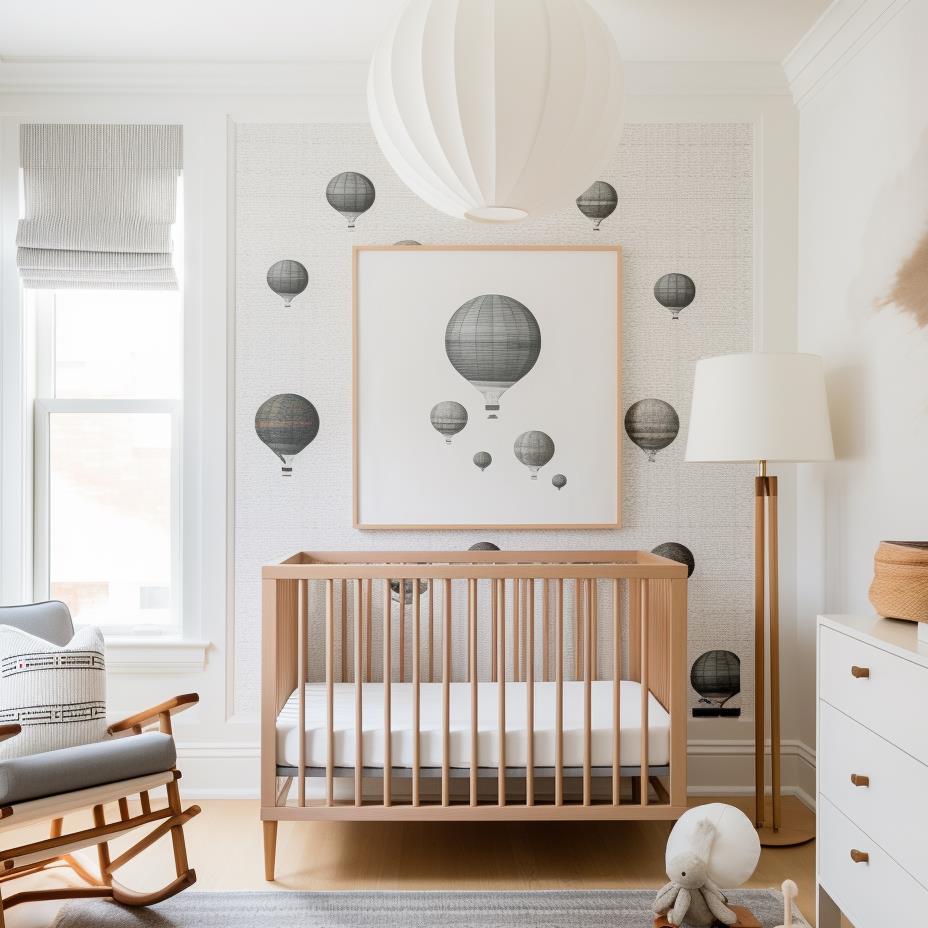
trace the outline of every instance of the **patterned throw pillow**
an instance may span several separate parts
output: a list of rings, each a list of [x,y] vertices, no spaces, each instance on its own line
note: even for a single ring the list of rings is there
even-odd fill
[[[103,740],[106,735],[106,723],[104,640],[101,631],[91,627],[81,628],[67,645],[60,647],[11,626],[0,625],[0,723],[18,723],[23,727],[21,734],[0,744],[0,759],[29,755]]]

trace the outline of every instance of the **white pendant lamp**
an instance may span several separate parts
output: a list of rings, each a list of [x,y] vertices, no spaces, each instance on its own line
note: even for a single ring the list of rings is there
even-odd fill
[[[373,56],[368,81],[368,103],[372,128],[387,159],[402,180],[421,198],[448,215],[483,222],[509,222],[567,207],[595,180],[617,147],[622,124],[623,78],[621,61],[612,34],[586,0],[411,0],[381,41]]]

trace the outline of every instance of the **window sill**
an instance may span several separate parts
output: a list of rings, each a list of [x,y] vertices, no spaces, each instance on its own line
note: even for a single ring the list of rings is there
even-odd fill
[[[206,665],[206,654],[211,642],[199,640],[165,639],[122,636],[105,636],[107,670],[111,673],[168,673],[173,674],[202,672]]]

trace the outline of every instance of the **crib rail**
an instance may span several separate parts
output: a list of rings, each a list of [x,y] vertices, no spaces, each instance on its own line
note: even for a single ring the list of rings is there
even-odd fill
[[[686,566],[639,551],[492,552],[303,552],[263,570],[261,806],[263,820],[344,818],[391,819],[676,818],[686,806]],[[423,766],[421,743],[422,694],[424,683],[441,685],[441,765]],[[631,764],[622,761],[621,679],[635,680],[641,684],[639,758]],[[593,764],[593,684],[611,680],[611,765]],[[536,763],[536,685],[555,685],[554,766]],[[398,765],[393,755],[393,689],[396,684],[411,684],[412,762]],[[582,684],[582,763],[565,764],[565,688]],[[481,764],[480,684],[495,683],[497,762]],[[453,683],[466,685],[468,765],[451,766]],[[324,726],[325,765],[307,762],[307,682],[323,687],[324,701],[311,707]],[[353,731],[343,732],[342,751],[353,741],[354,764],[336,764],[335,695],[348,683],[354,706]],[[296,694],[298,754],[295,765],[278,763],[277,715]],[[650,763],[650,693],[670,716],[669,763]],[[508,763],[506,733],[517,725],[525,731],[525,762]],[[363,692],[371,684],[383,685],[383,718],[366,718]],[[383,740],[383,766],[366,760],[364,732],[380,727]],[[524,684],[524,717],[513,720],[506,684]]]

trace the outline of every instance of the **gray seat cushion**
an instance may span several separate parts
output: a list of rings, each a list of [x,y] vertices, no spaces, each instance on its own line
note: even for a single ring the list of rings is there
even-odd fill
[[[7,760],[0,762],[0,805],[4,806],[171,770],[176,764],[176,751],[172,736],[154,732],[125,737]]]

